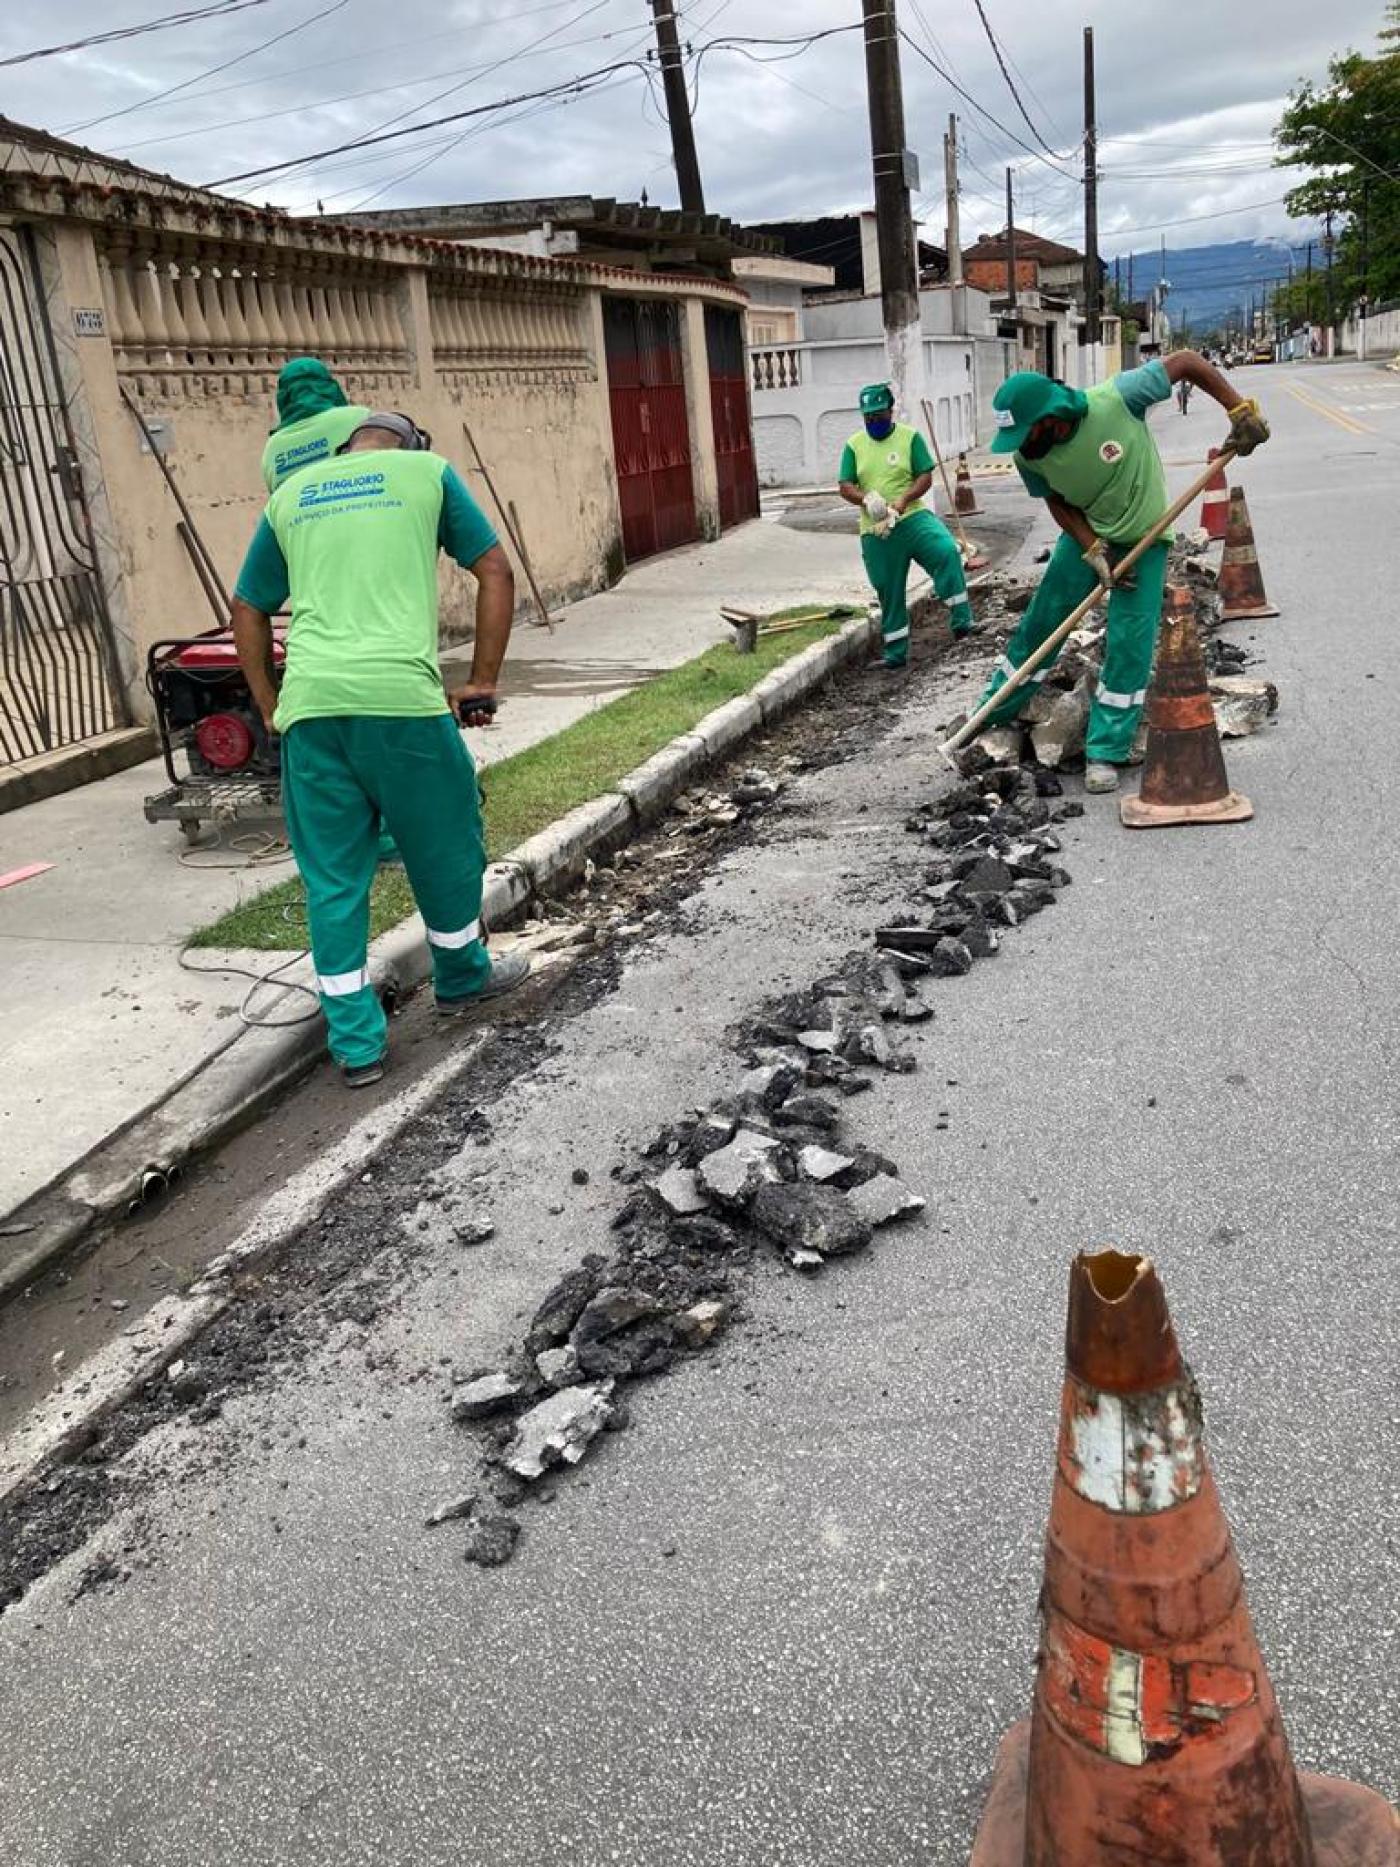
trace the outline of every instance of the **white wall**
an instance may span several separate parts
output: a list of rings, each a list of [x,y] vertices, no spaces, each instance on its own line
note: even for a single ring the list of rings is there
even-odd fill
[[[790,347],[787,354],[800,377],[795,386],[754,389],[753,425],[760,484],[772,487],[834,484],[843,443],[859,426],[858,396],[861,385],[886,377],[884,341],[878,336],[871,340],[812,342]],[[927,396],[934,410],[936,436],[945,455],[955,456],[976,446],[978,385],[974,339],[924,338]],[[901,417],[922,428],[922,412],[903,410]]]

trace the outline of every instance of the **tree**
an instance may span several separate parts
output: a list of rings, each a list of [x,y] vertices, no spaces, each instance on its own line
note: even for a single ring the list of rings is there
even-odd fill
[[[1296,89],[1275,131],[1279,164],[1311,172],[1287,197],[1288,212],[1298,217],[1333,218],[1332,302],[1338,316],[1365,296],[1371,303],[1400,297],[1400,146],[1400,0],[1388,0],[1374,57],[1350,51],[1331,61],[1327,82],[1319,87],[1307,81]],[[1318,320],[1326,313],[1326,252],[1310,290],[1297,279],[1287,294],[1290,309]]]

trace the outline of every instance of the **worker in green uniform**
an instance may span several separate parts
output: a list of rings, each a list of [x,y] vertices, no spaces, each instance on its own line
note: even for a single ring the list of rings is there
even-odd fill
[[[917,562],[932,578],[935,592],[947,607],[953,636],[967,635],[973,623],[961,552],[948,529],[922,502],[932,483],[934,463],[924,436],[914,427],[895,421],[893,392],[887,383],[868,385],[860,391],[859,406],[864,426],[845,443],[838,472],[840,496],[860,509],[861,550],[867,574],[880,602],[883,658],[887,668],[900,669],[907,665],[910,629],[906,593],[910,563]]]
[[[1028,493],[1045,501],[1062,532],[1035,597],[1023,616],[982,697],[984,703],[1098,584],[1109,593],[1104,661],[1090,709],[1086,738],[1086,790],[1105,793],[1118,788],[1120,767],[1130,762],[1146,695],[1164,593],[1170,532],[1143,552],[1123,584],[1113,585],[1112,568],[1159,521],[1169,505],[1164,468],[1145,418],[1151,406],[1170,399],[1174,384],[1187,381],[1217,401],[1230,417],[1229,444],[1244,456],[1270,437],[1256,402],[1241,398],[1223,375],[1195,351],[1181,350],[1081,392],[1035,372],[1015,372],[1000,386],[993,399],[997,428],[990,451],[1010,454]],[[1053,665],[1053,655],[988,718],[993,726],[1015,717]]]
[[[275,491],[282,481],[305,467],[335,455],[370,412],[368,408],[350,403],[333,374],[319,358],[307,357],[292,358],[279,373],[276,395],[279,423],[269,436],[262,455],[262,474],[269,494]]]
[[[398,844],[432,952],[437,1009],[452,1016],[521,982],[529,963],[519,956],[491,962],[482,939],[480,917],[485,857],[476,774],[457,722],[485,723],[512,626],[513,573],[492,529],[450,463],[423,446],[424,438],[404,415],[374,412],[362,422],[340,454],[299,471],[272,495],[238,577],[232,622],[242,668],[269,729],[281,734],[285,807],[292,848],[306,888],[311,947],[333,1055],[351,1087],[382,1078],[388,1029],[367,969],[370,894],[381,815]],[[477,580],[476,629],[471,679],[447,693],[438,667],[438,550],[470,569]],[[292,612],[281,688],[274,681],[270,616],[290,598]]]

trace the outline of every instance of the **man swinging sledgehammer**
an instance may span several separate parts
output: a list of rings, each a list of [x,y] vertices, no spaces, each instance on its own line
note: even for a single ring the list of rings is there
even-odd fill
[[[1256,402],[1240,398],[1224,376],[1195,351],[1178,351],[1081,392],[1035,372],[1015,372],[995,393],[997,430],[990,451],[1010,454],[1028,492],[1045,501],[1062,532],[1042,581],[981,699],[985,702],[1099,582],[1109,594],[1103,670],[1091,704],[1086,741],[1086,790],[1105,793],[1118,788],[1120,766],[1129,763],[1144,704],[1164,592],[1170,532],[1146,549],[1123,584],[1113,586],[1111,568],[1165,516],[1169,505],[1164,468],[1145,419],[1150,406],[1170,399],[1174,384],[1186,380],[1215,399],[1230,417],[1229,446],[1244,456],[1270,437]],[[1053,655],[986,722],[1001,725],[1019,713],[1053,664]]]
[[[841,498],[860,507],[861,550],[867,573],[880,603],[884,663],[887,668],[902,669],[908,661],[910,628],[906,592],[910,564],[915,561],[932,577],[936,593],[947,606],[953,636],[967,635],[973,624],[961,552],[950,531],[922,502],[932,483],[934,462],[922,433],[894,419],[894,396],[888,384],[872,384],[860,390],[859,406],[864,426],[845,443],[838,473]]]

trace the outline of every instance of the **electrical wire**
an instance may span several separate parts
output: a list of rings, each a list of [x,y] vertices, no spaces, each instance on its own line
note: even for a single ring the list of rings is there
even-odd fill
[[[1058,157],[1058,152],[1049,145],[1031,117],[1015,83],[999,42],[993,30],[982,0],[972,0],[1008,89],[1024,121],[1041,148],[1052,157]]]
[[[375,134],[357,136],[327,148],[234,174],[220,177],[202,185],[208,188],[224,187],[308,166],[332,156],[375,145],[397,140],[448,124],[486,115],[524,103],[568,93],[580,95],[622,70],[639,68],[641,61],[630,59],[616,62],[555,84],[444,115],[421,124],[408,125]]]
[[[262,111],[156,137],[114,146],[113,152],[124,155],[174,142],[185,141],[253,123],[265,123],[289,116],[301,116],[342,103],[368,97],[383,97],[388,93],[438,81],[444,76],[464,76],[480,74],[492,68],[489,64],[473,64],[444,72],[440,70],[406,79],[396,84],[378,84],[351,92],[313,99],[273,111]],[[548,49],[553,52],[607,42],[624,36],[629,29],[615,28],[609,31],[564,42]],[[521,59],[535,55],[528,50],[514,55]],[[201,98],[218,93],[201,93]]]
[[[965,87],[958,83],[942,65],[901,27],[899,35],[923,61],[933,69],[961,96],[1007,138],[1044,166],[1066,179],[1078,180],[1072,173],[1031,145],[1015,132],[1011,130],[982,105]]]
[[[162,102],[200,83],[203,79],[234,67],[307,29],[333,14],[342,10],[349,0],[332,0],[330,4],[255,46],[172,86],[120,109],[97,116],[63,129],[59,134],[72,136]]]
[[[172,14],[129,26],[87,36],[77,40],[0,58],[0,69],[132,38],[185,25],[202,23],[266,4],[269,0],[216,0],[213,4]]]

